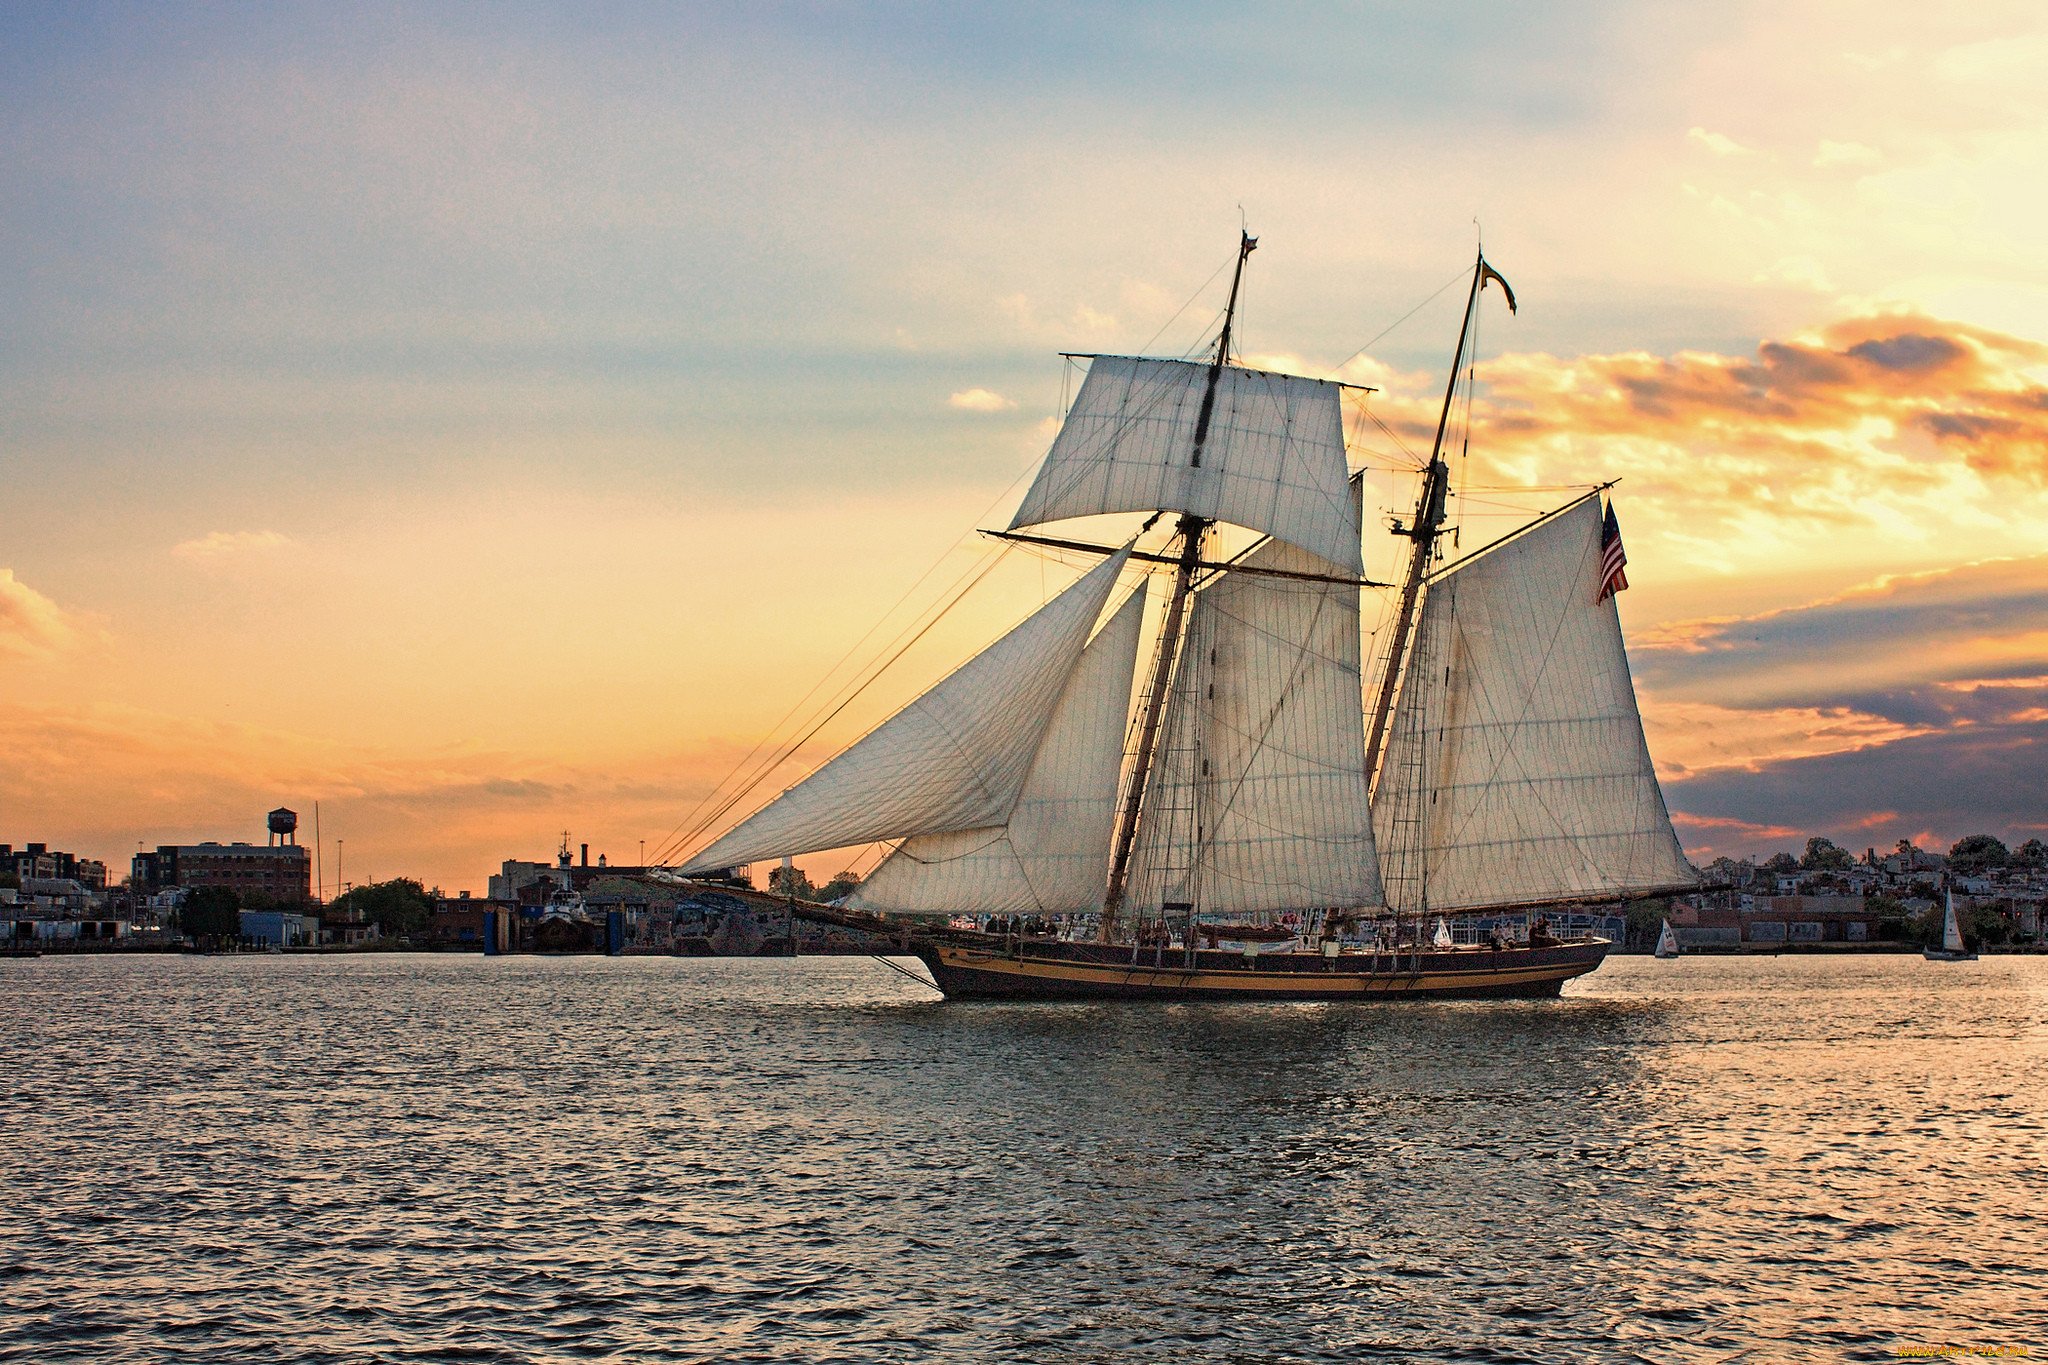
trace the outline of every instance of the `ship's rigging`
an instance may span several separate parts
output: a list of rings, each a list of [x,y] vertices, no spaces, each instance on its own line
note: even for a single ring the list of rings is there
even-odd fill
[[[855,906],[883,913],[1097,914],[1105,941],[1136,924],[1179,921],[1191,964],[1198,915],[1250,918],[1389,907],[1398,914],[1610,898],[1691,885],[1644,743],[1612,600],[1598,592],[1600,500],[1590,493],[1478,553],[1442,566],[1451,484],[1450,424],[1482,292],[1503,280],[1481,255],[1474,264],[1452,371],[1413,516],[1395,529],[1411,541],[1374,688],[1365,695],[1360,610],[1362,493],[1348,466],[1339,385],[1232,363],[1237,299],[1255,239],[1243,234],[1214,355],[1198,361],[1096,355],[1039,472],[1002,537],[1101,554],[1103,560],[1026,620],[821,767],[699,850],[684,873],[884,840],[895,847],[856,893]],[[1173,519],[1171,539],[1157,552],[1046,536],[1037,527],[1108,513]],[[1168,569],[1149,653],[1140,638],[1149,575],[1113,606],[1118,580],[1132,564]],[[1207,547],[1223,524],[1257,534],[1250,549],[1218,558]]]

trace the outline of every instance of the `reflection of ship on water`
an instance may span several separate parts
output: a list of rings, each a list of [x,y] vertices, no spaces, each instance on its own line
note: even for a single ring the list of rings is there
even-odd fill
[[[874,843],[889,851],[843,907],[793,906],[792,915],[905,935],[947,995],[1278,999],[1547,994],[1601,963],[1611,942],[1571,923],[1587,907],[1697,886],[1669,821],[1638,714],[1613,594],[1627,586],[1618,526],[1597,485],[1498,540],[1446,561],[1456,541],[1450,462],[1466,444],[1451,424],[1470,419],[1468,356],[1481,291],[1506,284],[1482,257],[1475,262],[1449,384],[1412,515],[1394,520],[1405,572],[1395,584],[1365,578],[1362,477],[1349,470],[1340,384],[1235,364],[1231,337],[1245,260],[1257,243],[1245,234],[1214,349],[1200,359],[1083,355],[1090,368],[1003,540],[1102,557],[1077,582],[839,754],[699,847],[684,874]],[[1376,683],[1366,689],[1360,588],[1390,588]],[[1522,938],[1457,943],[1444,915],[1529,915]],[[1047,536],[1041,527],[1108,515],[1142,520],[1098,544]],[[752,788],[743,783],[705,817],[715,827]]]

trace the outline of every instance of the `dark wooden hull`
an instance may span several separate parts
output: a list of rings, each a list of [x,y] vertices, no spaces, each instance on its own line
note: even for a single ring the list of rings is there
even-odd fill
[[[1139,948],[1134,958],[1131,947],[1027,940],[1006,942],[992,936],[985,945],[958,939],[920,941],[913,948],[947,997],[969,999],[1102,999],[1295,1001],[1441,999],[1556,996],[1564,981],[1597,969],[1612,945],[1603,938],[1532,948],[1433,950],[1398,955],[1279,953],[1249,957],[1237,952],[1202,950],[1190,967],[1183,950]]]

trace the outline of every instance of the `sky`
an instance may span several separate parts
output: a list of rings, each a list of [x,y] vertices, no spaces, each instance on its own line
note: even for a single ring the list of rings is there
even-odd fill
[[[626,863],[703,819],[705,794],[994,553],[972,528],[1005,522],[1075,376],[1059,351],[1185,351],[1215,319],[1240,222],[1261,238],[1247,277],[1238,344],[1255,361],[1375,385],[1354,449],[1379,513],[1413,496],[1398,468],[1433,425],[1477,233],[1520,299],[1516,316],[1486,298],[1460,519],[1485,536],[1610,477],[1631,560],[1622,607],[1649,739],[1681,837],[1696,859],[1774,852],[1821,833],[1853,848],[2048,834],[2048,83],[2048,14],[1997,4],[1140,5],[0,5],[0,835],[121,861],[140,844],[261,837],[263,811],[320,807],[325,850],[345,840],[348,881],[399,875],[478,892],[503,858],[547,857],[563,836]],[[1072,577],[1061,565],[1011,556],[790,764],[814,763]]]

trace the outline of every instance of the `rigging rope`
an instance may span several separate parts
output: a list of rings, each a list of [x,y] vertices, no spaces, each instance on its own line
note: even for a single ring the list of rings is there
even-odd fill
[[[742,784],[677,840],[675,830],[663,844],[660,856],[666,858],[688,846],[759,786],[760,782],[809,742],[824,726],[835,719],[943,618],[965,595],[980,583],[1008,554],[1007,545],[977,569],[972,569],[955,581],[953,594],[906,639],[899,635],[901,645],[840,699],[827,713],[793,742],[785,745],[766,763],[757,766]],[[765,740],[749,753],[749,759],[764,746]],[[748,760],[744,758],[738,768],[744,768]]]
[[[1323,376],[1326,380],[1333,376],[1415,315],[1453,285],[1469,277],[1470,269],[1461,267],[1460,271],[1394,322],[1366,342]]]

